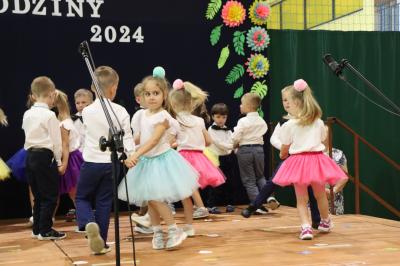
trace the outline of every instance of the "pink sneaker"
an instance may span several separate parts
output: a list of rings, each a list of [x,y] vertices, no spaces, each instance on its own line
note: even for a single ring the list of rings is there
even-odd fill
[[[313,232],[311,226],[307,226],[303,228],[302,229],[302,230],[299,237],[302,240],[312,240],[313,238]]]
[[[333,224],[330,219],[326,220],[325,219],[321,219],[320,223],[318,227],[318,230],[322,232],[328,233],[333,228]]]

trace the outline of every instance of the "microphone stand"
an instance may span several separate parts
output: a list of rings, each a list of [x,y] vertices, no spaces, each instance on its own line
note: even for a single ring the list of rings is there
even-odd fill
[[[119,131],[114,125],[109,112],[106,106],[103,93],[99,86],[98,81],[94,73],[95,66],[90,51],[87,41],[83,41],[79,46],[79,51],[83,57],[91,76],[96,92],[96,94],[99,99],[109,127],[109,134],[108,139],[103,136],[99,139],[99,144],[101,151],[105,152],[107,148],[111,151],[112,173],[112,177],[114,181],[113,185],[114,203],[114,214],[115,236],[115,241],[116,265],[120,266],[120,244],[119,221],[119,212],[117,191],[118,183],[118,169],[119,163],[118,156],[117,152],[123,153],[122,154],[120,159],[126,159],[126,154],[124,153],[123,138],[123,134],[122,127]]]
[[[386,96],[374,85],[366,78],[354,67],[350,64],[349,60],[346,59],[342,59],[335,70],[334,69],[334,74],[342,80],[350,87],[359,93],[368,100],[373,103],[377,105],[387,111],[398,116],[400,116],[400,107],[398,106]],[[346,67],[353,73],[362,81],[365,83],[368,88],[377,94],[388,104],[397,112],[393,112],[376,103],[370,99],[352,85],[346,78],[342,73],[342,72],[345,67]]]
[[[398,114],[400,114],[400,107],[398,106],[393,102],[386,96],[375,86],[366,78],[354,67],[350,64],[349,60],[345,59],[342,59],[339,65],[340,69],[340,71],[345,67],[346,67],[368,86],[367,87],[373,91],[377,94],[387,103],[393,108],[395,109]],[[340,77],[342,80],[344,79]]]

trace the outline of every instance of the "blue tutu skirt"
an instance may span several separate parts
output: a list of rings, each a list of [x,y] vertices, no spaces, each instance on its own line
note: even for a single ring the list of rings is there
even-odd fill
[[[179,153],[172,149],[169,150],[157,156],[151,157],[141,157],[137,165],[129,170],[126,177],[129,196],[129,202],[138,206],[145,206],[149,200],[164,202],[176,202],[191,196],[195,190],[199,188],[198,180],[199,174]],[[118,188],[118,198],[124,201],[127,201],[125,186],[125,177],[121,182]]]
[[[26,162],[27,152],[26,150],[22,148],[9,159],[6,163],[9,167],[11,170],[12,174],[18,181],[27,183],[28,182],[27,177],[25,171],[25,166]]]
[[[77,184],[78,182],[78,178],[80,174],[80,169],[83,162],[83,158],[81,153],[79,150],[75,150],[69,154],[68,165],[66,171],[63,176],[61,176],[59,189],[59,193],[62,194],[70,192]]]

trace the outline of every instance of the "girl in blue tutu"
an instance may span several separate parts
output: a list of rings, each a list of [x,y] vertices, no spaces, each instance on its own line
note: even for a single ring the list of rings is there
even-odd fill
[[[63,92],[59,90],[56,90],[55,106],[59,112],[57,117],[60,122],[60,126],[62,141],[62,165],[60,169],[61,176],[59,190],[60,195],[63,194],[68,193],[75,205],[76,186],[78,182],[78,178],[80,173],[80,169],[83,162],[82,154],[79,149],[80,145],[80,135],[75,126],[70,116],[70,112],[67,95]]]
[[[172,249],[180,245],[187,235],[184,231],[178,228],[174,220],[172,212],[166,202],[174,202],[189,198],[198,187],[198,173],[178,153],[170,147],[171,138],[179,132],[179,125],[164,108],[168,94],[168,83],[163,77],[157,76],[148,76],[142,81],[143,89],[143,100],[146,107],[138,122],[140,127],[140,148],[131,156],[127,159],[125,163],[130,169],[127,174],[126,178],[129,194],[129,199],[130,203],[140,206],[148,205],[154,232],[152,243],[153,249]],[[119,199],[127,201],[124,178],[121,183],[118,189],[118,195]],[[168,239],[164,244],[163,233],[160,223],[160,215],[168,226]]]

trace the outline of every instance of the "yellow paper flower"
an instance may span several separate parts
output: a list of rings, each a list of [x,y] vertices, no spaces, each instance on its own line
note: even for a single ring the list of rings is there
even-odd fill
[[[246,16],[246,12],[243,6],[240,2],[234,1],[227,1],[225,5],[223,7],[221,16],[225,25],[229,27],[235,27],[241,25],[244,21]]]
[[[267,74],[269,70],[269,63],[268,59],[261,54],[252,54],[246,63],[247,67],[247,71],[252,78],[256,79],[261,78]]]

